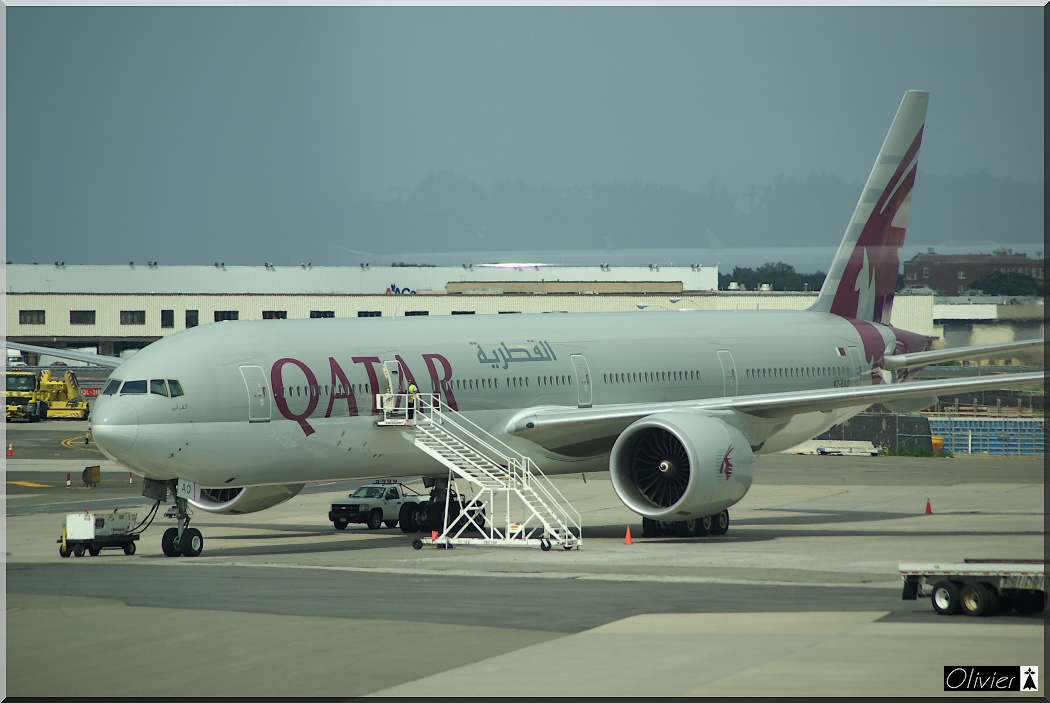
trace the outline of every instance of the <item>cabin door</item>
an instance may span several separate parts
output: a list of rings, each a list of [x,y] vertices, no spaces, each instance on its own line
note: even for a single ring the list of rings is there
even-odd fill
[[[388,394],[395,394],[403,392],[401,371],[400,364],[397,360],[387,360],[383,362],[383,370],[386,387],[383,391]]]
[[[269,422],[271,418],[271,403],[269,382],[264,371],[260,366],[253,365],[239,367],[247,389],[249,406],[248,407],[248,416],[249,422]]]
[[[722,369],[724,381],[724,397],[731,397],[736,396],[738,391],[737,375],[734,361],[730,352],[726,350],[718,350],[717,353]]]
[[[579,354],[572,354],[570,357],[576,376],[578,391],[578,407],[583,408],[591,407],[592,403],[592,387],[589,367],[584,356]]]
[[[848,348],[848,357],[850,361],[850,375],[851,385],[858,383],[863,376],[864,363],[861,352],[855,345]]]

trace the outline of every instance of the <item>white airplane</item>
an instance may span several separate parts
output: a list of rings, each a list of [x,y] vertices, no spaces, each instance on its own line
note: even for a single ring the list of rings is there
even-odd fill
[[[902,100],[815,304],[807,311],[711,311],[235,321],[198,326],[158,340],[125,361],[70,352],[68,356],[115,367],[92,409],[92,433],[97,446],[107,457],[145,478],[144,488],[172,492],[178,523],[161,540],[166,555],[199,556],[204,536],[189,524],[190,506],[213,513],[244,514],[272,507],[296,495],[306,483],[325,480],[448,476],[448,469],[407,440],[401,429],[381,425],[377,395],[399,392],[410,379],[437,404],[468,419],[533,460],[548,475],[608,470],[617,496],[650,527],[671,528],[680,534],[726,533],[730,507],[742,499],[752,483],[756,455],[789,449],[879,402],[898,412],[930,407],[943,392],[1043,385],[1043,372],[937,380],[914,380],[917,371],[929,363],[984,356],[1043,344],[1042,340],[928,352],[930,338],[889,325],[929,93],[909,90]],[[8,343],[30,352],[44,348]]]

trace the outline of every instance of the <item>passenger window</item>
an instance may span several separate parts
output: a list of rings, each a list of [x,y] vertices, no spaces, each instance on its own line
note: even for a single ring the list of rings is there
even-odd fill
[[[150,382],[150,393],[167,397],[168,395],[166,384],[164,380],[160,379],[152,379]]]
[[[136,380],[134,381],[128,381],[123,384],[120,393],[121,395],[130,394],[146,394],[147,388],[147,380]]]
[[[109,379],[106,384],[102,391],[102,395],[111,395],[115,394],[120,386],[121,381],[114,379]]]
[[[184,395],[183,389],[181,387],[180,383],[176,380],[168,379],[167,381],[171,397],[176,397]]]

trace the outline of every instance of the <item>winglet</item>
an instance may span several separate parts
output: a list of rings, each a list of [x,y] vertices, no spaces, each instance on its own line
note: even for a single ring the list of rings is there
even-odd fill
[[[906,92],[876,160],[816,302],[810,309],[846,317],[888,324],[900,265],[900,252],[904,241],[929,96],[929,92],[913,90]]]

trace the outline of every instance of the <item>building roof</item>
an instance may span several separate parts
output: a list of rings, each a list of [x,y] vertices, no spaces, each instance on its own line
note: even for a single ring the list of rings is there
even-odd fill
[[[997,265],[1012,264],[1018,264],[1039,266],[1043,264],[1044,258],[1030,258],[1025,254],[1002,253],[988,254],[940,254],[934,252],[918,254],[905,263],[922,263],[933,262],[942,264],[947,263],[954,264],[977,263],[993,263]]]
[[[704,291],[717,289],[718,272],[716,266],[638,266],[634,267],[598,266],[527,266],[517,267],[474,265],[454,267],[380,266],[323,266],[306,263],[296,266],[259,265],[255,266],[226,266],[220,262],[210,266],[169,266],[141,263],[118,265],[56,264],[7,264],[6,269],[6,291],[10,293],[141,293],[263,294],[361,294],[444,292],[450,282],[475,281],[514,281],[523,282],[568,281],[626,282],[649,281],[681,282],[681,290]]]

